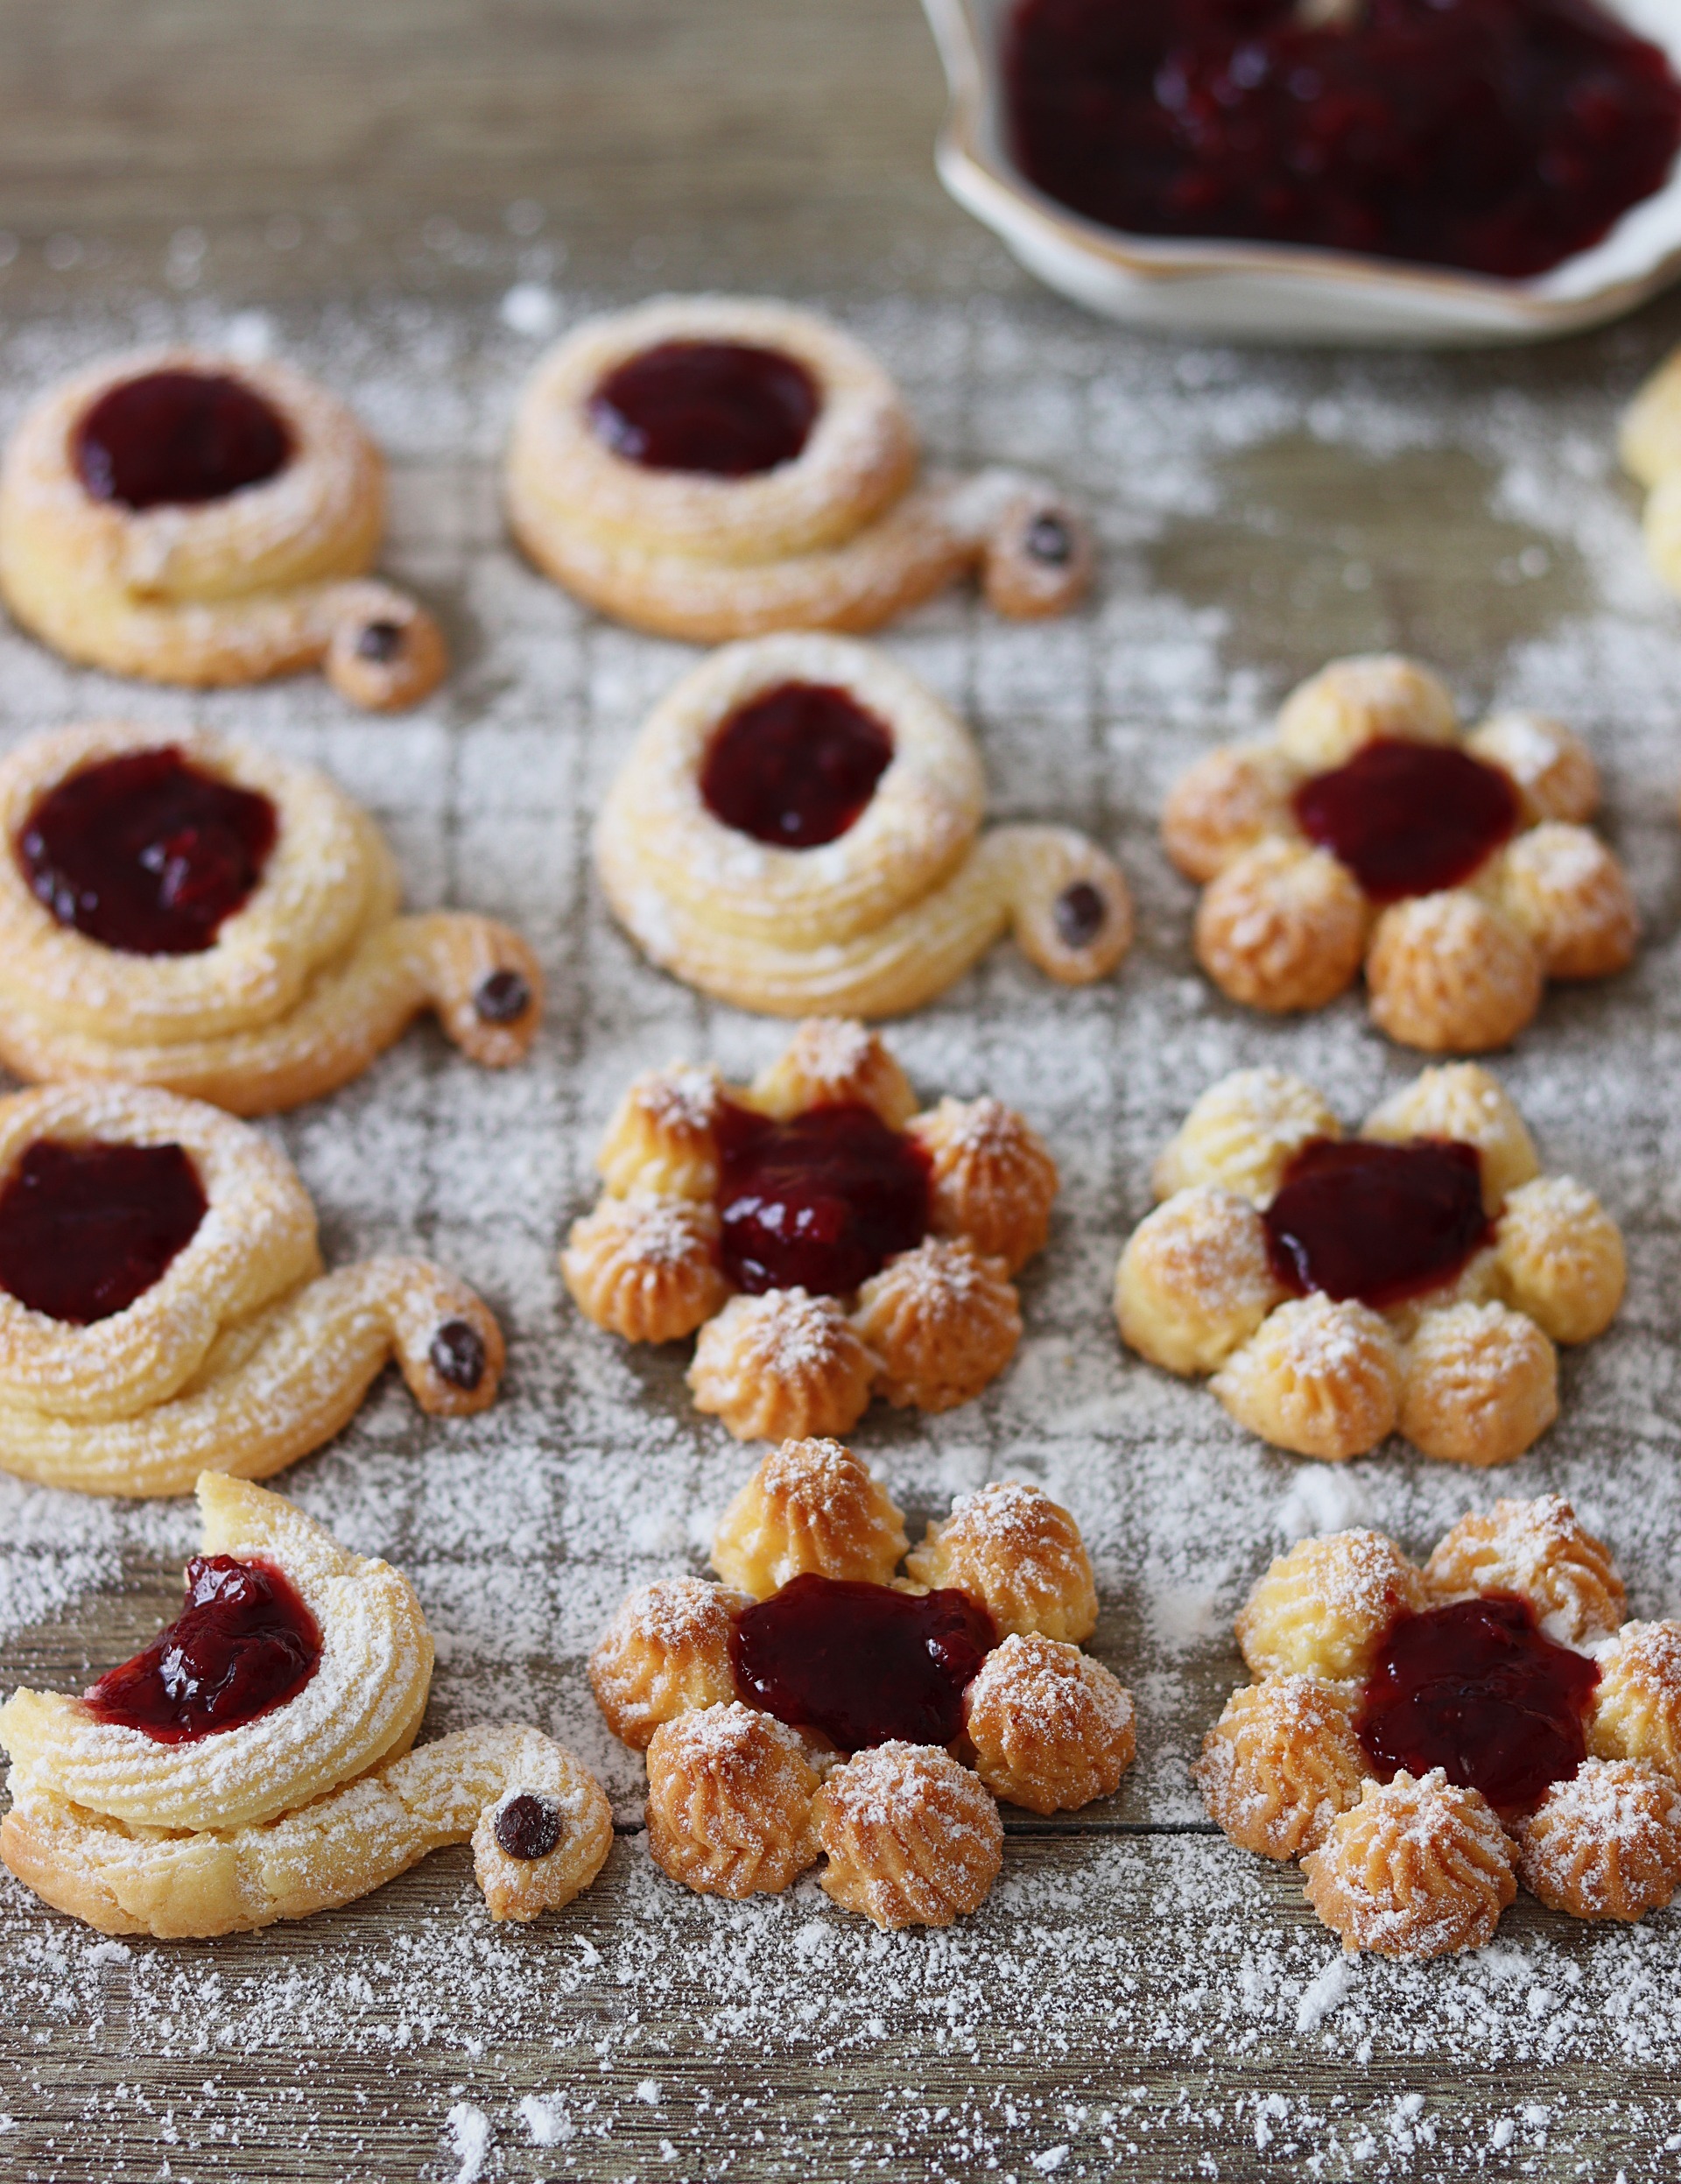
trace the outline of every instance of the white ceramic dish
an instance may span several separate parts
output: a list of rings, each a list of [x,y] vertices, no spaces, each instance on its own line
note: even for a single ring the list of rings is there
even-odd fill
[[[1007,151],[1001,60],[1002,29],[1014,0],[924,0],[951,86],[950,112],[938,147],[939,171],[950,194],[997,233],[1021,263],[1044,283],[1101,314],[1136,327],[1227,339],[1319,343],[1438,346],[1540,341],[1595,326],[1635,308],[1681,273],[1681,159],[1663,189],[1630,210],[1601,243],[1534,280],[1512,281],[1423,268],[1334,251],[1263,243],[1145,237],[1117,233],[1066,208],[1024,180]],[[1663,48],[1681,72],[1681,0],[1601,0],[1613,12]]]

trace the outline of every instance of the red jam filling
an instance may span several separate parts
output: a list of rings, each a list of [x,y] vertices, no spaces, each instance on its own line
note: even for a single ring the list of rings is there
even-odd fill
[[[929,1160],[918,1145],[860,1103],[819,1107],[781,1122],[725,1103],[715,1124],[721,1165],[717,1203],[721,1223],[721,1261],[728,1279],[749,1294],[798,1286],[815,1295],[845,1296],[880,1271],[889,1258],[921,1243],[929,1228],[931,1188]]]
[[[737,477],[763,473],[794,460],[804,449],[820,405],[817,386],[805,365],[785,354],[755,345],[726,342],[672,341],[642,352],[616,367],[598,384],[587,408],[596,434],[618,454],[645,468]]]
[[[1681,137],[1681,88],[1659,48],[1628,32],[1590,0],[1359,0],[1352,25],[1303,25],[1296,0],[1016,0],[1005,32],[1006,93],[1015,159],[1029,180],[1060,203],[1109,228],[1139,234],[1263,240],[1333,249],[1513,278],[1534,277],[1600,240],[1623,212],[1664,185]]]
[[[156,1743],[177,1745],[243,1726],[288,1701],[313,1678],[321,1656],[322,1637],[314,1617],[284,1573],[264,1560],[245,1562],[220,1555],[195,1557],[187,1566],[185,1604],[179,1617],[138,1655],[107,1673],[84,1696],[90,1711],[102,1722],[137,1730]]]
[[[1482,1201],[1480,1155],[1472,1145],[1423,1138],[1400,1145],[1358,1141],[1312,1140],[1295,1157],[1264,1216],[1270,1262],[1280,1281],[1298,1294],[1318,1291],[1335,1300],[1354,1299],[1382,1310],[1452,1281],[1491,1235]]]
[[[916,1597],[878,1584],[805,1574],[734,1618],[730,1641],[733,1672],[740,1696],[792,1726],[818,1730],[848,1753],[894,1739],[928,1744],[948,1744],[962,1729],[962,1694],[998,1638],[986,1610],[962,1591],[945,1589]]]
[[[81,482],[91,497],[140,511],[161,504],[195,504],[217,500],[275,476],[291,459],[292,443],[285,424],[267,401],[240,380],[223,376],[172,370],[148,374],[109,389],[85,413],[75,431],[73,456]]]
[[[172,745],[107,759],[61,782],[37,804],[18,839],[18,856],[33,892],[59,921],[114,949],[144,956],[200,953],[213,945],[222,922],[246,902],[261,877],[278,830],[275,808],[266,797],[199,771]]]
[[[1521,814],[1517,793],[1508,775],[1454,747],[1382,739],[1367,744],[1342,767],[1309,778],[1294,792],[1293,809],[1306,835],[1347,865],[1370,898],[1382,904],[1451,888],[1467,879],[1516,829]]]
[[[704,758],[699,782],[704,802],[721,823],[767,844],[791,849],[819,847],[846,834],[863,813],[893,756],[893,740],[886,726],[840,687],[790,681],[755,699],[730,716],[714,734]]]
[[[188,1153],[179,1144],[138,1145],[95,1141],[69,1144],[46,1139],[30,1145],[0,1192],[0,1285],[26,1307],[71,1324],[88,1325],[122,1312],[151,1288],[197,1231],[208,1206],[200,1179]]]
[[[1600,1673],[1593,1661],[1544,1637],[1530,1603],[1515,1596],[1495,1593],[1427,1612],[1400,1617],[1385,1637],[1355,1720],[1356,1733],[1369,1759],[1385,1777],[1403,1769],[1417,1777],[1439,1766],[1453,1784],[1480,1791],[1498,1811],[1513,1812],[1534,1806],[1552,1783],[1572,1776],[1586,1757],[1584,1715]]]

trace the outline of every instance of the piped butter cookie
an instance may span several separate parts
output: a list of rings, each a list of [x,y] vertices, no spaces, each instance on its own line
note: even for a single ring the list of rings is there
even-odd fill
[[[511,529],[531,559],[556,581],[609,615],[662,634],[709,642],[781,630],[872,631],[975,567],[990,605],[1003,615],[1029,619],[1064,612],[1084,592],[1093,560],[1089,530],[1066,501],[1042,483],[1008,469],[919,479],[915,429],[894,382],[865,349],[819,317],[783,304],[708,296],[663,299],[581,325],[539,362],[519,402],[507,460],[504,491]]]
[[[207,1937],[307,1916],[362,1897],[444,1845],[471,1841],[476,1878],[494,1919],[527,1920],[569,1901],[595,1878],[611,1847],[611,1813],[601,1788],[569,1753],[532,1727],[482,1723],[411,1751],[426,1706],[433,1645],[413,1588],[389,1564],[351,1553],[280,1496],[209,1471],[198,1481],[203,1547],[188,1566],[182,1615],[134,1659],[108,1672],[81,1698],[19,1688],[0,1710],[0,1743],[10,1755],[11,1807],[0,1824],[0,1859],[44,1900],[107,1934]]]
[[[51,389],[25,414],[0,463],[0,592],[18,622],[70,659],[125,675],[188,686],[237,685],[320,666],[340,693],[359,706],[383,711],[414,704],[438,683],[447,666],[437,623],[405,594],[369,576],[384,525],[383,462],[351,411],[330,392],[280,363],[252,363],[193,349],[165,349],[107,358]]]
[[[272,1475],[337,1434],[393,1353],[418,1403],[435,1416],[482,1410],[496,1395],[505,1352],[496,1321],[470,1288],[427,1261],[391,1256],[323,1272],[313,1205],[292,1166],[264,1137],[214,1108],[156,1090],[81,1083],[44,1088],[0,1099],[0,1469],[54,1486],[136,1497],[183,1494],[207,1468],[250,1478]]]
[[[291,1107],[334,1089],[363,1072],[423,1009],[434,1009],[449,1036],[476,1062],[502,1067],[524,1057],[540,1018],[541,975],[532,951],[511,929],[482,916],[448,912],[403,916],[396,863],[372,820],[323,773],[208,735],[109,722],[34,737],[0,761],[0,1060],[26,1079],[108,1078],[166,1088],[248,1115]]]

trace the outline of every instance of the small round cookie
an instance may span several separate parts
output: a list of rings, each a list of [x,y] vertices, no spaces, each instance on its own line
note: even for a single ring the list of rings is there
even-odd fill
[[[209,735],[108,722],[33,737],[0,760],[0,1060],[24,1078],[96,1077],[163,1087],[249,1116],[291,1107],[333,1090],[364,1071],[422,1010],[433,1009],[453,1042],[484,1067],[508,1067],[526,1054],[540,1019],[542,976],[532,950],[505,925],[462,912],[400,915],[400,884],[390,851],[369,817],[323,773]]]
[[[1009,930],[1034,964],[1060,983],[1082,984],[1108,975],[1127,952],[1134,927],[1129,891],[1117,866],[1083,835],[1064,828],[1014,825],[982,831],[986,781],[967,725],[904,668],[872,646],[806,631],[726,646],[691,670],[648,716],[609,792],[594,836],[596,866],[613,911],[648,956],[686,983],[742,1007],[786,1016],[817,1009],[880,1018],[914,1010],[955,981]]]
[[[965,1732],[981,1781],[999,1799],[1042,1814],[1076,1809],[1115,1791],[1136,1753],[1136,1715],[1131,1695],[1108,1671],[1073,1645],[1039,1636],[1009,1635],[988,1657],[965,1694]]]
[[[918,483],[915,431],[894,382],[862,347],[819,316],[777,303],[706,296],[662,299],[580,325],[538,363],[519,401],[503,481],[510,525],[530,557],[559,583],[608,614],[660,634],[709,642],[781,630],[869,631],[890,620],[973,568],[995,611],[1021,619],[1063,613],[1083,594],[1094,559],[1089,529],[1060,495],[1020,473],[1001,469]]]
[[[749,1603],[752,1596],[690,1575],[658,1581],[627,1596],[589,1657],[588,1673],[594,1695],[614,1735],[636,1750],[646,1750],[660,1725],[690,1711],[728,1704],[735,1695],[729,1648],[733,1616]]]
[[[184,347],[108,357],[46,391],[24,416],[0,462],[0,593],[20,623],[74,661],[150,680],[193,686],[244,684],[318,666],[353,704],[382,711],[413,705],[440,680],[447,663],[438,624],[404,593],[369,577],[385,521],[383,466],[376,449],[344,403],[292,369]]]
[[[909,1549],[903,1513],[862,1462],[837,1440],[787,1440],[766,1456],[727,1509],[713,1538],[712,1561],[725,1583],[761,1600],[802,1572],[885,1585]]]
[[[784,1891],[819,1856],[812,1803],[819,1782],[797,1735],[769,1715],[733,1701],[682,1715],[661,1725],[649,1746],[646,1816],[651,1855],[663,1871],[697,1892],[737,1898]]]
[[[427,1699],[433,1647],[413,1589],[384,1562],[356,1557],[281,1497],[215,1472],[198,1481],[204,1546],[189,1566],[183,1615],[137,1657],[104,1675],[82,1699],[18,1689],[0,1710],[0,1742],[10,1754],[11,1806],[0,1827],[0,1859],[43,1899],[106,1933],[199,1937],[253,1929],[355,1900],[445,1844],[472,1840],[477,1878],[494,1919],[528,1920],[568,1901],[595,1878],[611,1846],[611,1813],[601,1789],[566,1751],[532,1728],[482,1725],[411,1751]]]
[[[939,1748],[891,1742],[861,1753],[830,1775],[815,1796],[813,1808],[820,1844],[829,1861],[819,1884],[833,1900],[888,1930],[911,1925],[942,1927],[981,1907],[1002,1867],[1003,1828],[996,1805],[978,1777]]]
[[[1308,1899],[1324,1923],[1342,1939],[1345,1948],[1416,1962],[1480,1947],[1491,1941],[1502,1913],[1516,1897],[1514,1849],[1494,1810],[1476,1791],[1451,1785],[1438,1768],[1418,1780],[1401,1771],[1387,1785],[1368,1780],[1358,1805],[1335,1818],[1322,1844],[1301,1860]]]
[[[156,1090],[86,1082],[39,1088],[0,1100],[0,1469],[67,1489],[142,1497],[185,1493],[207,1464],[243,1478],[265,1478],[333,1438],[393,1354],[421,1408],[440,1417],[478,1412],[495,1399],[505,1353],[495,1317],[466,1286],[425,1260],[385,1257],[324,1273],[312,1204],[290,1165],[263,1136],[218,1110]]]
[[[916,1584],[931,1589],[956,1588],[982,1603],[1001,1634],[1036,1635],[1077,1644],[1090,1637],[1097,1623],[1097,1599],[1091,1561],[1073,1515],[1030,1482],[1009,1481],[992,1483],[956,1500],[947,1519],[929,1522],[925,1540],[906,1559],[906,1574]]]

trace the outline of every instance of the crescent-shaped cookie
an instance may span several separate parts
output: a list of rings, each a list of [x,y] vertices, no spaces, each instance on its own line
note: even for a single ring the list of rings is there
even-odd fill
[[[404,593],[366,575],[376,557],[384,520],[383,462],[347,405],[285,364],[248,363],[192,348],[169,348],[107,357],[47,391],[24,416],[0,464],[0,592],[18,622],[69,659],[145,680],[192,686],[236,685],[320,666],[341,694],[360,706],[383,711],[415,703],[438,683],[447,664],[437,623]]]

